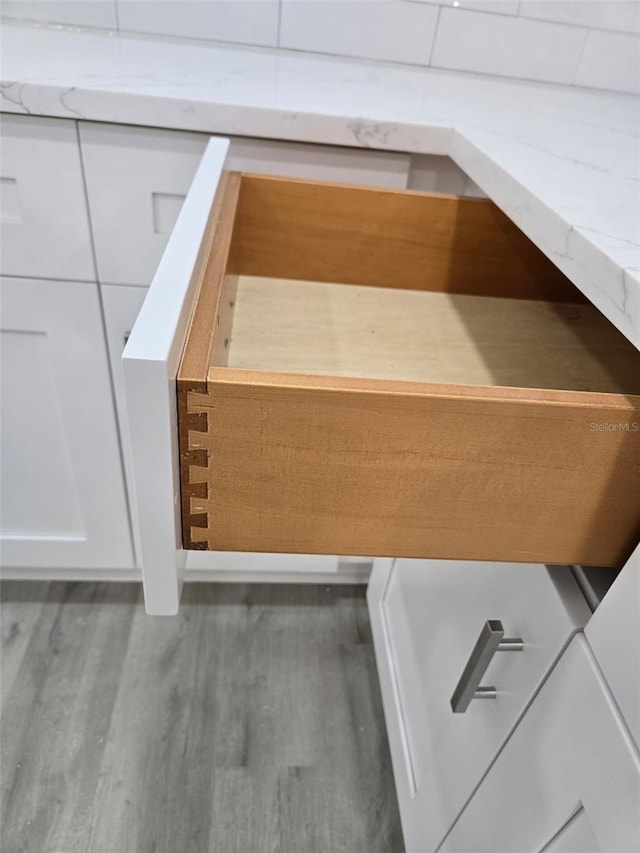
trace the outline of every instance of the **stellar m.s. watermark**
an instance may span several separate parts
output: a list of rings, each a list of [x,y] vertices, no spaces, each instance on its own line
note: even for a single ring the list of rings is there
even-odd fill
[[[640,424],[637,422],[590,422],[589,427],[591,432],[638,432],[640,429]]]

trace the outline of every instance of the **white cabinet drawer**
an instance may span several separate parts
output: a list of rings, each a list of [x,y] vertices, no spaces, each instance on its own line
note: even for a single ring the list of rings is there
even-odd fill
[[[640,547],[638,547],[625,565],[591,618],[585,632],[586,636],[637,745],[640,746]]]
[[[79,122],[96,254],[99,280],[104,283],[146,286],[150,283],[209,138],[203,134]],[[239,171],[394,187],[406,187],[409,171],[410,155],[354,150],[306,144],[231,137],[227,168]]]
[[[94,281],[95,277],[78,139],[75,123],[67,120],[3,114],[0,132],[2,147],[1,172],[1,271],[4,275],[39,278]]]
[[[435,850],[572,634],[584,625],[590,613],[568,568],[547,568],[540,565],[376,559],[368,591],[368,601],[407,850],[423,853]],[[451,699],[486,620],[502,620],[505,636],[523,639],[523,651],[495,652],[482,678],[481,685],[496,687],[496,699],[473,699],[464,713],[453,713]]]
[[[227,143],[216,138],[209,142],[123,356],[141,535],[147,607],[153,612],[176,612],[185,550],[332,554],[562,564],[613,565],[626,558],[636,543],[640,508],[626,497],[638,487],[640,434],[622,429],[605,435],[591,428],[605,421],[631,425],[640,410],[639,354],[489,200],[224,171]]]
[[[571,643],[440,849],[444,853],[523,853],[530,851],[561,853],[632,853],[640,848],[640,758],[583,636],[578,635]],[[422,853],[422,848],[409,848],[406,853]]]

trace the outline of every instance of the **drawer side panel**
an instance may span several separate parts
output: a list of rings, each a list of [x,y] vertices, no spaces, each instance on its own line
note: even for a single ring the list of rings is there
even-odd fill
[[[640,536],[640,508],[634,498],[640,485],[640,433],[632,426],[640,420],[640,399],[605,395],[527,391],[528,399],[521,399],[513,389],[446,390],[446,386],[423,386],[406,383],[373,383],[317,377],[277,375],[228,369],[210,369],[207,393],[189,393],[188,415],[206,414],[208,432],[191,432],[191,449],[207,452],[208,467],[191,469],[194,482],[208,482],[207,497],[191,499],[191,513],[207,513],[208,527],[192,527],[191,540],[212,550],[324,553],[607,565],[624,562]],[[602,424],[616,424],[616,430],[597,429]]]

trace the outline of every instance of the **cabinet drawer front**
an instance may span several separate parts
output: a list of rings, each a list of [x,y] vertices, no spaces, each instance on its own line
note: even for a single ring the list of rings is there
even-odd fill
[[[186,549],[481,559],[524,562],[613,564],[627,557],[640,531],[640,509],[626,498],[640,484],[640,356],[489,200],[232,173],[217,181],[201,166],[188,197],[201,199],[197,229],[181,214],[151,291],[162,285],[176,311],[176,292],[189,293],[189,306],[180,301],[181,325],[191,311],[177,383],[183,544]],[[169,256],[173,284],[166,285]],[[181,243],[190,245],[184,261]]]
[[[460,853],[472,850],[478,853],[508,853],[527,850],[614,853],[637,850],[640,839],[640,760],[582,636],[577,636],[564,654],[440,849],[449,853]]]
[[[1,206],[1,237],[2,247],[1,270],[3,275],[51,279],[95,281],[95,277],[78,139],[74,122],[66,120],[4,114],[2,120],[2,171],[0,192]]]
[[[585,631],[586,637],[638,747],[640,748],[640,548],[638,547],[623,568],[592,617]]]
[[[590,612],[568,568],[525,564],[401,560],[375,560],[368,592],[368,602],[407,849],[435,850],[494,758],[547,673],[574,632],[584,626]],[[506,637],[522,639],[522,652],[496,651],[480,680],[480,687],[495,687],[496,699],[472,699],[464,713],[453,713],[452,699],[486,620],[501,620]]]

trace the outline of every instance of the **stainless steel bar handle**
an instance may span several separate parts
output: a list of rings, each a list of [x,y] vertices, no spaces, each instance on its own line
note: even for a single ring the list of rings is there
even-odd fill
[[[497,692],[495,687],[481,687],[480,682],[492,658],[496,651],[520,651],[525,647],[521,638],[512,638],[504,639],[504,629],[501,620],[487,620],[482,629],[463,672],[451,698],[451,705],[453,713],[464,713],[473,698],[496,698]]]

